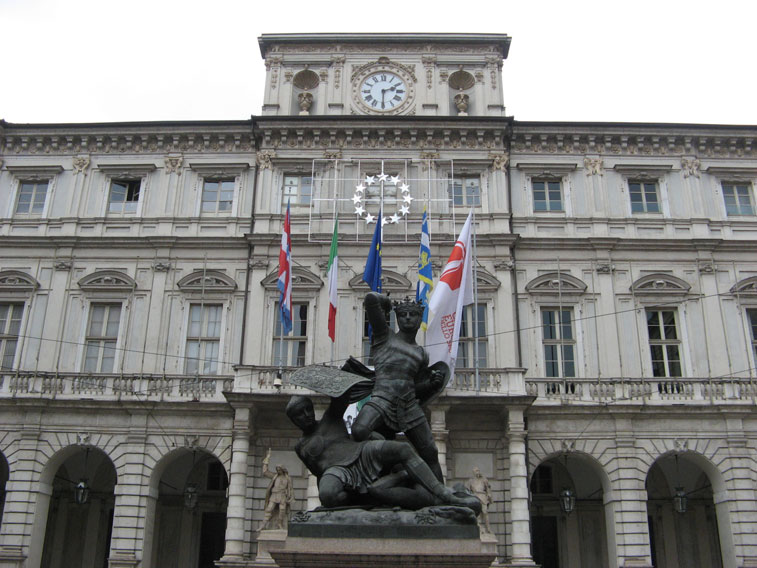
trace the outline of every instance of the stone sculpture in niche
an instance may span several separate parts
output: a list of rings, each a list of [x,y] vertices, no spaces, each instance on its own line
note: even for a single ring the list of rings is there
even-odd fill
[[[271,480],[266,493],[264,516],[260,531],[266,528],[273,515],[275,510],[277,514],[276,519],[276,528],[281,529],[286,529],[286,524],[294,497],[293,484],[286,468],[280,465],[276,466],[275,472],[271,472],[268,468],[271,455],[270,447],[263,461],[263,475]]]
[[[473,467],[473,476],[469,478],[465,485],[468,490],[481,502],[480,524],[482,525],[486,533],[491,533],[491,530],[488,515],[488,507],[492,502],[492,496],[489,482],[487,478],[482,475],[479,467]]]

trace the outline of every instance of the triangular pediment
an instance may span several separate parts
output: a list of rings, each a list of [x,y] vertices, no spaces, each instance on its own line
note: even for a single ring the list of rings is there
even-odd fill
[[[230,276],[218,271],[208,271],[198,270],[182,278],[176,285],[183,291],[202,292],[233,292],[237,287],[236,283]]]
[[[324,284],[321,278],[306,268],[300,267],[293,267],[292,272],[292,282],[293,290],[319,290]],[[267,289],[277,289],[278,273],[278,269],[272,272],[261,281],[261,285]]]
[[[577,296],[586,293],[587,286],[583,281],[569,274],[561,272],[551,272],[539,276],[530,281],[526,286],[526,291],[530,294],[536,295]]]
[[[115,292],[132,292],[136,287],[136,281],[128,275],[122,272],[113,270],[103,270],[86,276],[79,280],[78,284],[81,289],[85,291],[96,292],[100,291]]]
[[[634,282],[631,287],[631,291],[635,294],[672,295],[683,295],[688,293],[691,287],[688,283],[681,279],[669,274],[661,273],[650,274],[639,279]]]

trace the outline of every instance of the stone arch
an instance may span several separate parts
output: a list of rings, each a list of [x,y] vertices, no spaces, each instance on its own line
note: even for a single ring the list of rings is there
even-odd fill
[[[574,447],[579,444],[574,444],[570,447],[563,449],[552,448],[548,453],[540,452],[538,454],[532,451],[529,461],[529,484],[538,466],[548,461],[558,459],[562,459],[567,455],[569,459],[579,459],[589,466],[599,479],[604,494],[606,495],[612,492],[612,482],[605,464],[589,452]]]
[[[746,278],[739,281],[731,287],[730,292],[735,295],[740,295],[753,297],[757,296],[757,276],[751,276],[753,277]]]
[[[137,286],[136,281],[130,276],[124,272],[113,270],[101,270],[85,276],[78,281],[79,288],[87,292],[112,292],[131,293]]]
[[[40,286],[39,282],[30,275],[24,272],[16,270],[4,270],[0,272],[0,291],[7,292],[22,292],[29,294],[37,290]]]
[[[191,273],[181,278],[177,284],[177,287],[184,292],[220,292],[229,293],[237,290],[237,284],[234,279],[220,271],[210,270],[205,271],[199,270]]]
[[[306,268],[296,266],[292,268],[292,285],[294,291],[316,291],[323,287],[324,284],[321,278]],[[277,270],[272,272],[261,281],[261,285],[268,290],[273,290],[277,289],[278,274]]]
[[[403,275],[397,272],[389,270],[382,270],[382,288],[384,292],[390,292],[397,295],[406,294],[413,290],[413,283]],[[350,279],[349,284],[351,289],[363,292],[369,292],[370,288],[367,283],[363,281],[361,273]]]
[[[545,295],[554,296],[561,295],[564,297],[576,297],[585,293],[588,287],[582,280],[564,272],[550,272],[539,276],[531,280],[525,287],[526,292],[532,295]]]
[[[648,456],[651,460],[645,475],[648,500],[653,497],[659,497],[661,481],[665,481],[663,495],[670,500],[657,505],[657,509],[666,509],[672,511],[674,491],[681,487],[689,502],[688,509],[691,509],[691,497],[703,489],[707,490],[704,501],[710,501],[707,506],[715,508],[715,526],[710,526],[709,533],[699,525],[694,535],[688,534],[689,542],[685,542],[686,532],[680,527],[688,527],[691,532],[693,510],[689,512],[689,522],[685,524],[677,522],[671,523],[653,522],[651,531],[660,533],[661,526],[676,527],[671,535],[669,527],[665,535],[659,534],[653,540],[671,542],[677,547],[676,560],[679,566],[694,566],[701,552],[691,558],[680,557],[681,551],[689,551],[691,543],[708,543],[717,542],[718,548],[709,550],[711,560],[703,559],[699,566],[712,566],[718,560],[722,562],[722,566],[736,566],[736,560],[733,530],[731,520],[730,501],[725,472],[718,467],[717,456],[720,447],[716,447],[705,453],[701,448],[689,449],[687,441],[676,440],[667,442],[662,450]],[[679,521],[679,516],[687,513],[666,513]],[[709,487],[702,483],[702,477],[709,482]],[[655,519],[654,511],[649,511],[651,519]],[[655,483],[655,487],[650,487],[650,483]],[[665,515],[664,511],[657,515]]]
[[[662,273],[649,274],[638,279],[631,285],[630,290],[637,295],[664,295],[666,296],[677,295],[681,296],[689,293],[691,289],[691,285],[682,279],[670,274]]]

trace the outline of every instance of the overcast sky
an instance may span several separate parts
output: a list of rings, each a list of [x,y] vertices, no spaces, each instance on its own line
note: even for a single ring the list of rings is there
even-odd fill
[[[263,33],[383,32],[504,33],[512,37],[510,53],[503,66],[506,113],[520,120],[605,121],[757,124],[757,2],[749,0],[669,1],[466,1],[366,0],[336,1],[128,0],[0,0],[0,17],[4,55],[0,69],[0,118],[16,123],[244,119],[261,112],[265,70],[256,39]]]

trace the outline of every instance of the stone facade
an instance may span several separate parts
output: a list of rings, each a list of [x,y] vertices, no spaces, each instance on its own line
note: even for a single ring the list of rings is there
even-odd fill
[[[267,481],[261,461],[271,447],[273,464],[286,465],[295,483],[295,511],[317,506],[317,488],[292,451],[298,434],[283,415],[292,367],[364,355],[363,272],[382,185],[363,180],[383,174],[400,180],[385,186],[384,286],[394,297],[414,294],[422,210],[429,212],[435,278],[471,206],[476,214],[477,342],[473,338],[474,310],[468,308],[465,343],[454,380],[429,413],[448,483],[464,482],[476,465],[492,484],[490,518],[500,565],[584,566],[757,566],[755,330],[757,326],[757,223],[754,195],[757,172],[757,127],[641,124],[531,123],[505,116],[501,69],[511,41],[506,35],[263,35],[259,41],[267,75],[263,113],[249,120],[222,122],[18,125],[0,122],[0,453],[0,483],[4,482],[0,567],[67,566],[171,566],[255,566]],[[296,335],[278,336],[276,278],[283,212],[291,202]],[[326,264],[335,215],[339,213],[339,332],[335,345],[327,338]],[[383,71],[395,74],[407,89],[394,109],[371,108],[361,93],[369,78]],[[81,479],[91,488],[87,504],[75,503],[74,488]],[[559,508],[560,493],[567,487],[576,498],[571,514]],[[680,486],[687,499],[687,512],[675,512],[672,499]],[[375,199],[354,200],[361,182]]]

